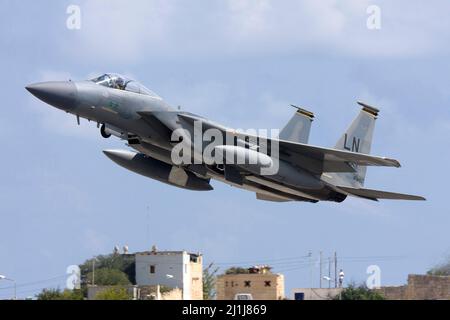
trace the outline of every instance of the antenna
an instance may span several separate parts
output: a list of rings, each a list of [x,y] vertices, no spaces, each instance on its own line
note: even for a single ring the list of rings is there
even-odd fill
[[[296,109],[297,109],[297,113],[301,114],[311,119],[311,121],[314,117],[314,113],[312,112],[297,106],[292,104],[290,104],[290,106]]]
[[[358,104],[363,107],[363,110],[375,116],[375,117],[378,116],[379,111],[380,110],[376,108],[363,102],[359,101],[357,101],[357,105]]]
[[[150,212],[148,204],[146,208],[147,209],[146,216],[146,245],[149,244],[150,240]]]

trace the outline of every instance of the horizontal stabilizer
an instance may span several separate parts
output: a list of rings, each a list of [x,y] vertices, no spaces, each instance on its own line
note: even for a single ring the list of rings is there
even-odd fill
[[[357,165],[364,166],[373,166],[400,167],[400,163],[394,159],[353,152],[351,151],[326,148],[283,140],[278,140],[280,156],[283,160],[284,155],[287,155],[287,161],[296,165],[299,165],[308,170],[315,173],[332,172],[355,172],[353,166]],[[251,135],[237,132],[233,134],[244,140],[246,136],[251,138]],[[267,147],[270,149],[273,139],[267,139]]]
[[[359,188],[341,187],[339,186],[335,188],[347,194],[365,198],[375,200],[379,199],[406,200],[426,200],[424,197],[420,196],[405,194],[376,190]]]

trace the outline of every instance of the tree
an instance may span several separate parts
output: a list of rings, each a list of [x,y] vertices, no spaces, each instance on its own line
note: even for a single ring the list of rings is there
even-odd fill
[[[82,293],[81,290],[70,290],[66,289],[62,291],[58,288],[56,289],[43,289],[42,292],[36,295],[37,300],[83,300],[84,298]]]
[[[212,300],[214,297],[216,293],[215,291],[216,275],[219,270],[219,267],[214,267],[214,263],[210,263],[203,271],[203,296],[204,300]]]
[[[86,260],[80,267],[82,279],[82,285],[91,284],[88,280],[87,275],[92,272],[94,264],[95,266],[95,278],[97,278],[97,269],[102,269],[102,268],[119,270],[126,274],[129,281],[133,284],[135,284],[135,259],[133,255],[108,254],[110,255],[100,255],[95,257],[91,259]],[[98,282],[95,280],[96,284]]]
[[[450,257],[448,257],[446,262],[440,264],[434,267],[427,272],[428,275],[445,276],[450,276]]]
[[[112,287],[99,291],[95,296],[95,300],[131,300],[132,298],[126,288]]]
[[[95,274],[91,272],[87,274],[86,279],[87,283],[92,283],[94,278],[95,285],[111,286],[116,285],[130,285],[131,283],[128,277],[125,273],[121,271],[116,269],[105,268],[95,269]]]
[[[357,286],[351,283],[348,287],[343,289],[340,295],[337,296],[333,299],[338,300],[385,300],[384,296],[380,293],[376,291],[370,289],[365,285],[366,284]]]

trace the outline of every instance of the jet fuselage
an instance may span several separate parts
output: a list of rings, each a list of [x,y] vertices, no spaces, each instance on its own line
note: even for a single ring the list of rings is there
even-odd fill
[[[124,140],[138,152],[111,150],[103,152],[112,160],[125,168],[143,175],[179,187],[192,190],[211,190],[210,179],[215,179],[234,186],[255,192],[258,199],[278,202],[291,201],[302,201],[315,202],[322,200],[341,202],[350,194],[361,188],[364,181],[365,169],[342,159],[354,159],[364,164],[397,166],[398,162],[388,159],[366,157],[336,150],[312,147],[305,150],[304,139],[308,140],[310,126],[313,116],[310,112],[300,109],[280,134],[293,142],[279,140],[287,149],[282,149],[283,155],[277,161],[277,170],[274,174],[262,175],[257,172],[263,164],[253,165],[221,165],[204,161],[181,165],[173,161],[172,152],[176,143],[185,140],[194,143],[195,132],[191,120],[199,119],[209,126],[224,132],[234,130],[195,115],[173,108],[157,95],[133,80],[113,74],[106,74],[94,80],[77,82],[69,81],[36,83],[26,87],[28,91],[43,101],[57,108],[74,115],[79,119],[84,118],[97,123],[103,137],[116,136]],[[367,105],[365,111],[350,128],[354,144],[366,151],[370,150],[374,120],[379,111]],[[236,136],[231,145],[226,144],[216,147],[215,152],[224,149],[245,157],[260,153],[259,136],[254,144]],[[177,141],[173,141],[173,134],[179,129],[187,130],[188,135],[184,135]],[[374,200],[371,190],[361,189],[359,196]],[[194,151],[193,158],[202,156],[207,144],[202,140],[200,155]],[[344,137],[344,145],[339,148],[346,150],[347,132]],[[273,154],[265,157],[271,162],[274,158]],[[336,182],[345,187],[347,191],[336,186]],[[296,149],[300,148],[299,153],[291,148]]]

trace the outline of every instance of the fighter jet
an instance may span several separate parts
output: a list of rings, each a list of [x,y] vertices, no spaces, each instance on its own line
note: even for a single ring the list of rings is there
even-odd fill
[[[211,178],[255,193],[257,199],[276,202],[299,201],[312,202],[325,201],[342,202],[349,196],[371,200],[386,199],[425,200],[424,197],[363,188],[367,166],[401,167],[396,159],[369,155],[375,123],[380,110],[363,102],[357,102],[362,108],[356,118],[338,140],[334,148],[326,148],[307,144],[314,114],[297,106],[294,114],[277,136],[271,137],[235,130],[197,115],[172,107],[159,96],[135,80],[118,74],[108,73],[91,80],[44,82],[27,85],[26,89],[45,103],[74,115],[80,124],[80,117],[96,122],[101,134],[105,139],[114,136],[126,141],[129,150],[103,150],[104,154],[117,164],[131,171],[176,187],[199,191],[212,190]],[[213,130],[214,140],[209,134],[209,140],[204,137]],[[205,157],[206,151],[210,154]]]

